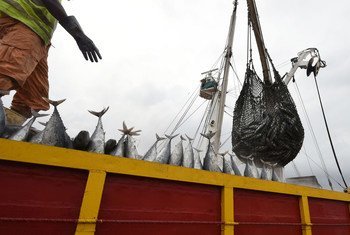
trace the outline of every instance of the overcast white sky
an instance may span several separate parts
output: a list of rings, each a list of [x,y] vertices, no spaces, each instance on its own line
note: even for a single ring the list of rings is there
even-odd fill
[[[138,140],[139,152],[143,154],[155,140],[154,133],[163,134],[169,124],[191,94],[199,85],[200,73],[209,69],[224,50],[233,0],[134,0],[122,1],[98,0],[72,0],[63,4],[68,14],[76,16],[86,33],[97,45],[103,57],[101,63],[93,64],[85,61],[72,38],[59,26],[53,39],[49,58],[50,70],[50,99],[68,99],[58,108],[70,135],[74,137],[80,130],[88,130],[92,133],[98,119],[88,113],[87,109],[99,111],[104,107],[110,106],[110,110],[102,117],[107,138],[119,139],[120,135],[116,130],[121,127],[123,119],[129,125],[143,130]],[[319,73],[318,80],[335,148],[348,182],[350,184],[350,152],[349,148],[350,138],[350,102],[348,98],[350,83],[348,78],[350,48],[348,44],[350,37],[348,22],[350,22],[350,3],[346,0],[337,0],[336,3],[324,0],[295,0],[291,1],[269,0],[257,0],[261,23],[266,45],[281,75],[290,70],[290,65],[279,66],[307,47],[317,47],[328,66]],[[324,126],[314,83],[311,77],[306,78],[305,71],[300,71],[295,75],[320,147],[328,168],[334,178],[340,182]],[[243,81],[246,59],[246,34],[247,14],[245,1],[239,1],[233,57],[239,77]],[[305,150],[312,159],[321,165],[298,99],[295,95],[295,87],[292,83],[289,87],[296,103],[305,128]],[[303,175],[311,175],[303,149],[295,161]],[[320,169],[311,162],[313,170],[325,186]],[[231,121],[225,124],[223,133],[229,133],[231,129]],[[295,175],[293,169],[287,166],[287,176]],[[195,129],[197,124],[193,120],[186,129]],[[11,98],[6,98],[4,103],[8,105]],[[234,94],[228,98],[233,103]],[[254,64],[260,64],[257,59]]]

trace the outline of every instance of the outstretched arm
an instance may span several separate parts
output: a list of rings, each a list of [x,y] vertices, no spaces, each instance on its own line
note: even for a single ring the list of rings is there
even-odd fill
[[[61,4],[58,0],[42,0],[43,3],[48,10],[59,22],[62,26],[76,41],[85,59],[88,60],[90,59],[91,62],[98,62],[98,56],[101,60],[102,58],[99,51],[91,39],[86,36],[83,31],[78,22],[74,16],[67,16],[66,12]]]

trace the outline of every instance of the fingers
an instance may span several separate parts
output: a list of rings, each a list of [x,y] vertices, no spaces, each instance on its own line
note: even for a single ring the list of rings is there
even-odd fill
[[[98,49],[96,47],[96,52],[99,58],[102,59],[102,58],[101,54],[100,54]]]
[[[98,61],[96,54],[97,53],[92,53],[93,59],[94,57],[95,62],[99,62]]]
[[[83,51],[82,50],[83,57],[84,55],[85,60],[88,60],[87,52]]]
[[[89,60],[92,62],[98,62],[99,59],[102,59],[102,57],[99,51],[92,41],[87,37],[84,37],[79,40],[77,40],[78,45],[84,57],[87,61]]]
[[[94,62],[94,59],[92,55],[92,51],[91,53],[89,50],[88,55],[91,62]]]
[[[98,62],[99,59],[102,59],[102,57],[97,49],[97,51],[91,50],[93,51],[83,51],[82,49],[82,53],[86,61],[87,59],[87,61],[90,60],[92,62]]]

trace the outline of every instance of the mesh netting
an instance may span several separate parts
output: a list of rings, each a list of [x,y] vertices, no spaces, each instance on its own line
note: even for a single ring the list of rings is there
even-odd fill
[[[300,150],[304,137],[304,131],[294,103],[287,87],[276,72],[275,75],[275,82],[271,85],[267,85],[263,83],[252,69],[247,68],[244,85],[236,104],[233,117],[232,139],[233,149],[237,156],[242,157],[252,156],[258,164],[261,158],[264,162],[277,163],[281,166],[284,166],[294,159]]]

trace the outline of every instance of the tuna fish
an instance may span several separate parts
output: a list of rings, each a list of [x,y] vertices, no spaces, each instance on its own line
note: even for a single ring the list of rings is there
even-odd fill
[[[172,139],[176,137],[177,135],[172,136],[166,135],[165,135],[168,139],[163,148],[157,155],[154,162],[160,162],[158,163],[168,164],[170,158],[171,152],[171,143]]]
[[[106,141],[105,146],[105,154],[109,154],[113,151],[116,146],[117,143],[115,139],[108,139],[110,140]]]
[[[6,125],[2,134],[3,135],[0,135],[1,138],[3,138],[7,139],[16,132],[20,130],[22,127],[23,126],[13,125]]]
[[[35,135],[30,138],[29,137],[29,142],[34,143],[40,143],[42,139],[44,131],[43,133],[43,129],[42,131],[37,132]],[[42,122],[37,122],[40,124],[44,126],[45,127],[47,123],[46,121],[46,123]]]
[[[87,149],[87,151],[92,152],[104,154],[105,140],[105,132],[103,128],[102,121],[102,116],[108,111],[109,107],[105,108],[103,110],[99,112],[89,111],[89,112],[97,117],[98,117],[98,122],[96,127],[90,139]]]
[[[136,159],[140,159],[140,157],[137,150],[136,145],[135,146],[136,140],[131,136],[136,135],[140,135],[138,134],[130,134],[125,136],[126,141],[125,139],[125,157],[128,158]],[[134,133],[133,131],[132,133]]]
[[[185,149],[183,156],[183,159],[182,166],[190,168],[194,168],[194,153],[193,149],[192,144],[193,139],[189,137],[186,135],[187,139],[188,137],[189,142]]]
[[[216,172],[222,172],[221,168],[219,166],[219,158],[214,151],[214,150],[211,144],[210,139],[216,134],[214,133],[210,133],[208,134],[200,134],[204,137],[208,139],[208,145],[205,157],[204,158],[203,169]]]
[[[143,158],[143,160],[150,161],[154,161],[157,155],[157,145],[159,141],[166,139],[167,138],[161,137],[159,137],[156,133],[156,140],[155,142],[151,147],[145,154]]]
[[[235,155],[229,153],[231,159],[232,167],[233,170],[235,175],[240,176],[242,175],[235,161],[234,157]]]
[[[61,118],[57,109],[58,108],[56,107],[66,100],[53,101],[45,98],[51,105],[55,106],[54,107],[54,111],[46,125],[43,131],[42,137],[40,141],[41,144],[50,145],[60,147],[64,147],[68,148],[68,147],[72,146],[72,143],[67,133],[66,134],[66,129]]]
[[[172,153],[171,154],[169,161],[169,164],[179,166],[183,164],[184,156],[183,145],[183,141],[186,139],[181,136],[180,137],[180,141],[176,144],[174,149]]]
[[[275,164],[272,168],[272,181],[283,182],[284,182],[283,169],[284,168]]]
[[[261,159],[260,160],[262,163],[262,169],[260,178],[266,180],[272,180],[273,170],[272,171],[274,165],[269,164],[271,163],[266,162]]]
[[[241,156],[241,158],[245,159],[246,166],[244,172],[244,176],[248,177],[257,178],[258,178],[258,172],[254,163],[254,159],[253,155],[251,155],[244,157],[245,156]]]
[[[140,157],[137,151],[137,149],[135,143],[135,139],[131,136],[137,136],[141,130],[133,131],[134,127],[130,128],[128,128],[124,121],[123,124],[123,129],[117,129],[123,133],[123,135],[119,141],[118,142],[116,148],[112,151],[111,155],[118,156],[123,156],[128,158],[139,159]]]
[[[224,161],[223,166],[223,172],[228,174],[235,175],[234,171],[232,167],[232,161],[231,156],[224,156],[223,161]]]
[[[194,149],[194,168],[197,169],[203,169],[203,167],[200,157],[200,152],[202,152],[202,151],[196,148],[192,148]]]
[[[121,138],[118,141],[115,147],[110,154],[110,155],[123,157],[125,156],[124,152],[124,148],[125,144],[124,145],[125,139],[125,135],[123,134]]]
[[[88,131],[83,131],[85,130],[81,131],[80,131],[76,137],[74,138],[73,143],[73,148],[77,150],[83,150],[83,151],[87,150],[88,145],[90,140],[90,135]]]
[[[48,114],[40,114],[37,112],[33,110],[31,110],[33,117],[20,129],[14,133],[8,138],[11,140],[22,141],[26,141],[30,131],[31,127],[37,118],[41,117],[48,116]]]

